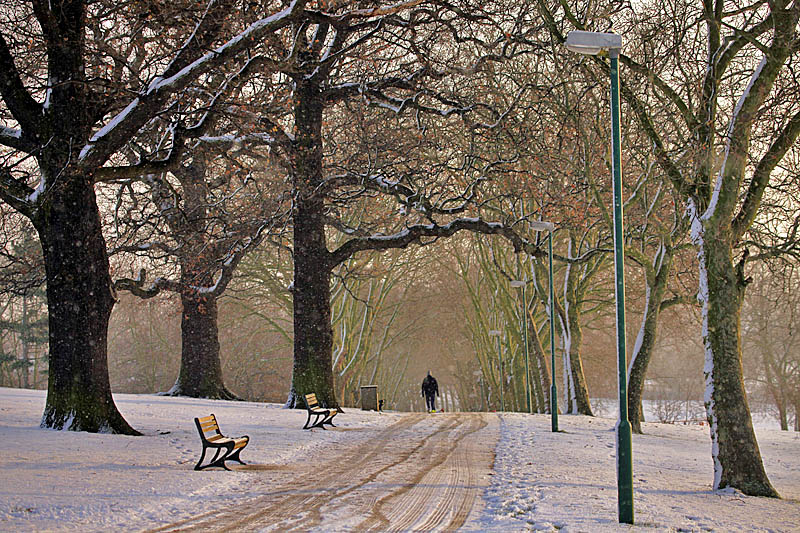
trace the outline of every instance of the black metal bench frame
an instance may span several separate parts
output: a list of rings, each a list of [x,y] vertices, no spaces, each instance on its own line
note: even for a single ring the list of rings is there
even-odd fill
[[[201,439],[203,448],[200,459],[193,469],[200,470],[211,467],[220,467],[230,471],[224,462],[228,461],[235,461],[243,465],[247,464],[240,459],[240,452],[246,447],[249,442],[249,436],[245,436],[234,438],[226,437],[221,434],[215,415],[211,414],[210,416],[194,419],[197,428]],[[208,464],[202,466],[207,448],[214,448],[216,451],[214,456]],[[206,433],[212,433],[210,437],[206,437]]]
[[[327,429],[323,426],[327,424],[331,426],[336,427],[333,423],[332,420],[339,412],[338,408],[329,409],[321,407],[317,401],[315,393],[305,394],[304,398],[306,405],[308,417],[303,429],[310,429],[316,427]],[[315,418],[312,424],[311,420],[313,415]]]

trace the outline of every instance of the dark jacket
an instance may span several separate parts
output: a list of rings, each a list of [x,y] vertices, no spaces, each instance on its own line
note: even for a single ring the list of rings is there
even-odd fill
[[[424,379],[422,383],[422,394],[427,396],[431,396],[435,394],[437,396],[439,395],[438,384],[436,379],[432,376],[429,373]]]

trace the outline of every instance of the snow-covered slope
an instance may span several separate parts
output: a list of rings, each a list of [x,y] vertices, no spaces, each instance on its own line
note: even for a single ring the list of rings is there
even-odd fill
[[[146,436],[131,437],[46,430],[38,428],[45,401],[45,392],[0,388],[0,480],[0,531],[135,531],[170,523],[213,506],[223,506],[253,492],[259,477],[327,448],[346,446],[369,437],[404,415],[397,413],[380,414],[351,409],[336,419],[340,428],[329,431],[302,431],[306,413],[271,404],[201,400],[145,395],[115,394],[115,402],[128,421]],[[613,419],[560,416],[561,433],[551,434],[548,415],[501,414],[501,433],[492,480],[482,512],[464,530],[483,531],[565,530],[570,531],[631,531],[631,527],[617,525]],[[745,497],[735,492],[712,492],[710,444],[707,427],[645,424],[646,435],[634,437],[634,480],[637,531],[800,531],[800,434],[762,429],[757,432],[767,471],[784,500]],[[233,436],[248,434],[252,441],[242,454],[243,459],[264,468],[230,472],[214,469],[198,472],[192,469],[201,448],[192,418],[215,412],[223,432]]]

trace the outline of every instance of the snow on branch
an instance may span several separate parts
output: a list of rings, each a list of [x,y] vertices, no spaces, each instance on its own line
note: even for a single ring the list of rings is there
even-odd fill
[[[374,251],[403,248],[413,244],[424,246],[431,244],[440,238],[449,237],[461,231],[501,236],[511,243],[516,253],[523,251],[533,256],[542,257],[547,254],[533,243],[520,236],[511,226],[498,222],[488,222],[478,218],[460,218],[443,225],[435,224],[421,224],[409,226],[397,233],[389,235],[376,234],[368,237],[352,239],[330,253],[330,266],[335,266],[342,263],[355,254],[362,251],[370,250]]]
[[[198,139],[205,144],[225,148],[247,141],[271,144],[274,140],[266,134],[254,134],[247,136],[225,136],[209,137],[204,134],[215,125],[220,113],[218,102],[235,87],[237,82],[243,82],[253,67],[261,64],[262,55],[247,61],[245,65],[222,83],[201,117],[191,127],[184,127],[179,124],[173,124],[169,126],[165,135],[165,139],[172,138],[171,147],[166,157],[156,160],[146,159],[133,165],[114,167],[102,167],[94,173],[95,182],[111,182],[123,179],[132,179],[149,174],[155,174],[172,169],[181,159],[185,152],[187,139]],[[102,130],[94,138],[101,134]]]
[[[22,134],[21,130],[9,128],[0,125],[0,142],[4,142],[6,138],[15,139],[20,139]]]
[[[4,126],[0,126],[0,145],[4,145],[14,149],[22,151],[29,154],[35,152],[38,147],[35,143],[31,142],[24,137],[22,131],[18,129],[8,128]]]
[[[359,19],[380,17],[384,17],[397,14],[405,10],[418,6],[428,0],[410,0],[408,1],[395,3],[390,5],[371,8],[355,9],[337,16],[329,16],[330,20],[334,22],[344,23],[352,19]]]
[[[158,277],[147,287],[144,286],[146,279],[146,270],[142,268],[136,278],[120,278],[114,282],[114,291],[125,290],[143,299],[148,299],[156,296],[163,290],[174,292],[180,292],[180,285],[163,277]]]
[[[266,34],[283,28],[290,24],[302,11],[305,1],[301,0],[294,0],[287,8],[271,16],[253,23],[239,34],[222,45],[204,54],[174,73],[167,70],[164,75],[156,78],[131,102],[107,124],[98,131],[83,148],[80,153],[80,160],[93,159],[93,163],[98,165],[128,141],[129,137],[160,111],[161,105],[172,95],[186,87],[200,76],[223,64],[262,38]]]

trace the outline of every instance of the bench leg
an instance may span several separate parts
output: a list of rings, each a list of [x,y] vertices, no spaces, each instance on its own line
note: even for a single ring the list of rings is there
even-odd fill
[[[227,456],[225,460],[229,460],[236,461],[242,465],[246,465],[246,463],[241,460],[239,456],[241,451],[246,447],[246,445],[239,448],[233,453],[228,456]]]
[[[227,456],[228,450],[220,459],[220,453],[225,449],[221,447],[216,447],[215,453],[212,459],[206,465],[202,465],[203,459],[204,461],[206,451],[208,447],[204,446],[201,454],[201,458],[195,466],[194,470],[202,470],[211,467],[215,466],[219,466],[225,467],[224,462],[220,465],[218,461],[223,460],[223,462],[226,454]]]
[[[230,446],[220,447],[217,450],[217,452],[211,462],[206,466],[208,467],[215,466],[224,468],[226,470],[230,471],[230,469],[226,466],[225,462],[233,451],[233,444],[230,444]],[[225,452],[220,455],[221,452]]]
[[[204,447],[201,456],[200,460],[194,468],[196,470],[201,470],[212,467],[221,467],[229,471],[231,470],[225,465],[225,461],[229,459],[229,455],[233,452],[232,447],[226,446],[224,447],[216,447],[216,451],[212,459],[206,465],[202,465],[203,459],[204,459],[207,447]]]
[[[312,429],[318,427],[324,429],[324,425],[327,414],[320,414],[308,412],[308,419],[303,429]],[[313,424],[309,424],[312,414],[315,418]]]
[[[205,457],[205,455],[207,447],[203,445],[203,447],[200,459],[196,465],[195,464],[194,470],[201,470],[206,467],[201,467],[201,465]]]
[[[320,428],[324,430],[326,429],[324,426],[324,415],[315,414],[315,418],[316,416],[314,423],[311,427],[312,428],[316,427]]]

